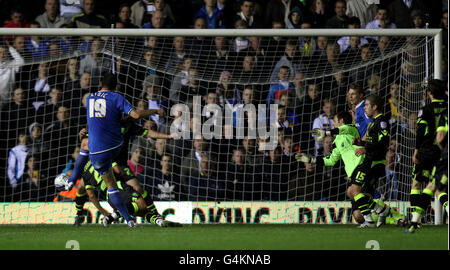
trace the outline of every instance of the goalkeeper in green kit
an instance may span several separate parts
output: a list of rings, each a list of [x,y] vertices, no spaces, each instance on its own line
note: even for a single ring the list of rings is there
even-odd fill
[[[361,223],[360,227],[374,227],[379,226],[385,222],[392,223],[393,218],[386,219],[391,213],[389,207],[382,202],[373,199],[373,180],[371,176],[370,169],[364,164],[365,154],[357,156],[355,150],[363,147],[353,144],[354,139],[360,139],[358,129],[352,123],[352,117],[350,113],[344,111],[337,114],[334,118],[334,124],[336,128],[330,131],[328,135],[336,135],[333,144],[333,151],[328,157],[312,157],[303,153],[296,154],[297,162],[314,163],[319,166],[333,166],[342,158],[347,176],[350,178],[351,184],[347,190],[347,195],[352,201],[352,206],[355,212],[361,211],[362,219],[358,220],[357,215],[354,214],[356,220]],[[325,136],[324,131],[317,130],[313,130],[313,134],[321,136]]]

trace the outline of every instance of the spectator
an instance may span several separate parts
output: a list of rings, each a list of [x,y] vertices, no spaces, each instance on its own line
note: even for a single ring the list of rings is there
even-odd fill
[[[399,93],[400,93],[399,89],[399,85],[396,83],[394,83],[390,85],[389,90],[389,96],[386,109],[385,110],[386,115],[390,115],[391,124],[396,121],[398,120],[399,114],[399,108],[403,102],[401,101]]]
[[[132,23],[131,18],[131,9],[129,5],[125,3],[125,4],[120,5],[119,9],[118,10],[118,15],[117,13],[115,20],[114,18],[115,23],[120,23],[122,24],[122,28],[132,29],[135,28],[139,28],[138,26]]]
[[[267,55],[267,51],[261,45],[261,37],[248,37],[248,38],[250,42],[249,46],[246,50],[242,50],[240,54],[241,55],[251,54],[253,55],[255,59],[255,63],[260,66],[262,66],[261,69],[265,73],[267,69],[268,70],[267,66],[272,66],[272,63],[267,63],[266,59]]]
[[[148,109],[154,109],[158,110],[162,109],[168,112],[169,106],[169,102],[163,99],[161,95],[161,81],[159,76],[155,75],[148,75],[145,79],[143,83],[144,87],[144,97],[146,101],[147,99],[148,105]],[[158,131],[165,122],[165,119],[158,114],[154,114],[149,117],[156,125]]]
[[[165,21],[163,12],[161,11],[154,11],[149,22],[143,24],[142,27],[142,28],[147,29],[160,29],[167,28]]]
[[[426,28],[425,27],[425,23],[423,13],[420,11],[422,10],[414,10],[411,12],[411,16],[413,28],[420,29]]]
[[[80,62],[79,73],[81,75],[84,73],[88,73],[91,75],[92,85],[99,85],[100,81],[101,74],[106,72],[110,72],[112,68],[111,64],[111,60],[109,60],[107,56],[102,54],[102,51],[104,47],[103,41],[99,38],[94,38],[91,44],[90,53],[83,58]]]
[[[228,163],[226,170],[226,199],[231,201],[242,200],[251,200],[253,188],[252,187],[252,183],[249,184],[246,178],[247,169],[244,162],[244,150],[241,148],[235,148],[232,153],[231,162]]]
[[[240,102],[241,98],[239,91],[236,86],[236,85],[230,82],[231,80],[231,73],[227,71],[223,71],[220,76],[219,81],[217,85],[216,92],[218,96],[219,100],[219,103],[222,108],[225,108],[226,105],[230,105],[232,107],[238,103]]]
[[[263,163],[264,159],[264,156],[262,152],[258,151],[257,150],[256,139],[250,138],[249,136],[245,136],[242,140],[242,145],[244,152],[245,164],[254,168],[259,165]]]
[[[360,53],[361,39],[359,36],[353,36],[349,37],[349,46],[339,55],[338,62],[340,66],[344,67],[353,66],[358,62]]]
[[[63,85],[63,90],[66,91],[66,89],[72,89],[76,83],[80,79],[79,68],[79,61],[77,57],[72,57],[67,60],[66,65],[66,70],[65,75],[62,81]]]
[[[241,126],[247,128],[251,126],[253,124],[249,123],[250,121],[255,120],[255,125],[257,120],[253,118],[256,118],[256,116],[252,118],[252,116],[252,114],[248,111],[249,107],[251,110],[251,105],[255,106],[255,110],[256,109],[256,105],[254,101],[254,90],[252,85],[246,85],[244,88],[242,95],[242,100],[234,106],[233,111],[233,125],[235,128]],[[239,110],[243,110],[244,114],[243,118],[239,117]]]
[[[380,67],[375,64],[370,64],[370,62],[373,58],[373,51],[372,47],[368,44],[367,44],[360,46],[360,54],[359,65],[362,65],[362,68],[350,72],[350,77],[353,83],[361,84],[363,88],[367,88],[367,79],[370,75],[375,74],[379,74],[380,72],[379,68]]]
[[[151,164],[151,168],[152,167],[159,169],[160,169],[160,162],[159,162],[162,158],[164,154],[169,154],[169,151],[167,145],[167,139],[166,139],[159,138],[154,141],[154,146],[151,153],[150,154],[149,161],[148,159],[146,163],[147,165]]]
[[[24,36],[16,36],[14,37],[13,46],[19,54],[23,58],[30,55],[30,53],[27,48],[26,45],[26,37]]]
[[[289,29],[300,29],[303,22],[302,13],[299,7],[297,6],[296,6],[289,12],[288,19],[288,23],[286,24],[286,28]]]
[[[130,20],[131,18],[131,23],[139,27],[141,27],[147,22],[149,22],[152,15],[156,9],[154,3],[154,1],[148,0],[137,0],[131,7],[131,13]]]
[[[326,26],[327,20],[330,16],[328,14],[328,9],[326,0],[313,0],[311,3],[309,10],[307,12],[308,20],[312,22],[311,23],[313,28],[325,28]]]
[[[144,184],[149,186],[151,190],[151,195],[155,200],[162,201],[178,201],[182,198],[180,183],[180,179],[178,175],[173,170],[172,159],[170,155],[164,154],[160,161],[160,169],[151,169],[155,170],[154,177],[148,177]],[[149,173],[145,173],[146,176],[152,175]]]
[[[311,63],[315,62],[320,61],[325,61],[326,59],[326,50],[328,42],[328,37],[324,36],[318,36],[316,39],[316,46],[313,51],[310,58],[311,58],[309,65],[312,66],[313,64]]]
[[[27,48],[32,54],[33,58],[36,60],[41,60],[48,57],[49,44],[48,40],[44,39],[40,36],[29,36],[26,40],[26,44]],[[39,28],[41,27],[39,23],[35,21],[34,21],[30,23],[30,28]]]
[[[189,153],[182,159],[181,166],[181,176],[182,186],[187,187],[189,183],[189,177],[197,173],[198,173],[200,167],[200,163],[202,155],[207,155],[208,153],[205,141],[202,137],[198,137],[193,139],[193,147]]]
[[[271,23],[275,21],[284,23],[282,25],[289,25],[289,14],[296,6],[300,11],[303,15],[302,5],[298,1],[288,0],[270,0],[267,4],[266,9],[264,23],[266,27],[270,27]]]
[[[386,36],[380,36],[377,43],[377,47],[375,49],[373,57],[376,58],[385,56],[389,53],[391,49],[389,45],[390,45],[390,37]]]
[[[213,173],[210,167],[210,158],[204,154],[200,159],[200,163],[198,172],[194,173],[190,178],[189,183],[189,200],[194,202],[201,201],[220,201],[225,199],[225,190],[223,182],[218,179]]]
[[[47,174],[49,177],[53,177],[65,167],[66,159],[69,154],[70,156],[70,147],[77,143],[78,131],[78,125],[72,122],[70,116],[70,112],[68,108],[61,105],[56,113],[56,120],[45,127],[44,133],[46,137],[43,139],[51,143],[50,147],[51,151],[50,155],[52,158],[49,165],[49,173]]]
[[[397,200],[398,190],[398,172],[400,160],[400,155],[397,151],[397,143],[396,139],[391,139],[388,151],[386,153],[386,165],[385,169],[386,173],[386,189],[385,194],[387,195],[385,199],[392,200]]]
[[[73,16],[77,15],[83,12],[83,4],[84,0],[75,1],[71,0],[59,0],[60,2],[60,15],[64,17],[68,20],[71,21]]]
[[[249,46],[249,42],[250,43],[247,37],[239,36],[233,39],[232,47],[234,52],[238,53],[244,50],[247,50]],[[247,29],[248,27],[247,23],[243,20],[241,19],[237,19],[234,26],[235,29]]]
[[[337,42],[339,44],[340,48],[340,52],[341,54],[350,47],[350,38],[349,36],[346,36],[339,38]],[[361,24],[360,20],[356,17],[350,17],[348,23],[347,28],[350,29],[357,29],[361,28]],[[359,46],[360,45],[361,45],[369,43],[369,42],[366,38],[358,36],[360,40]]]
[[[393,23],[389,20],[387,8],[383,6],[379,6],[377,10],[376,18],[368,23],[367,22],[366,29],[393,29],[397,28],[395,23]],[[376,40],[378,40],[379,36],[373,36],[371,37],[366,37]]]
[[[30,138],[29,143],[29,153],[30,155],[34,155],[41,158],[39,159],[41,160],[47,160],[49,156],[45,153],[49,150],[49,146],[48,143],[44,141],[43,136],[43,125],[37,122],[33,122],[29,127],[28,130],[30,135],[29,138]]]
[[[44,103],[40,106],[38,108],[36,111],[36,121],[40,123],[45,125],[54,121],[54,117],[58,108],[58,107],[62,106],[63,99],[62,101],[63,94],[60,88],[54,87],[53,86],[49,92],[48,91],[48,96]]]
[[[307,89],[304,78],[305,76],[303,72],[297,72],[294,77],[293,83],[295,87],[295,94],[296,98],[294,104],[297,104],[306,97],[307,93]]]
[[[131,7],[131,22],[139,27],[141,27],[145,24],[151,21],[152,16],[156,13],[160,13],[157,16],[161,15],[163,20],[165,21],[168,26],[172,26],[176,21],[171,8],[169,4],[162,0],[151,1],[145,0],[139,0],[134,3]]]
[[[24,173],[26,165],[26,159],[28,155],[29,150],[27,145],[28,141],[28,137],[24,130],[19,132],[18,141],[17,145],[11,149],[9,153],[8,164],[7,175],[8,173],[9,183],[12,188],[16,189],[20,183],[20,181]]]
[[[300,123],[299,115],[296,114],[295,109],[295,104],[293,104],[292,100],[293,100],[292,96],[294,95],[293,92],[286,92],[288,91],[281,93],[279,100],[279,106],[282,106],[286,108],[286,116],[288,121],[293,123],[293,125],[296,125]]]
[[[279,72],[281,67],[288,67],[289,71],[289,75],[287,80],[292,81],[296,73],[305,69],[303,64],[301,61],[300,55],[297,49],[297,42],[291,39],[287,41],[284,52],[284,55],[279,59],[274,68],[271,75],[270,80],[272,82],[276,81],[279,77]]]
[[[286,107],[282,106],[278,107],[274,120],[276,121],[271,122],[270,125],[275,127],[276,128],[280,131],[281,130],[289,134],[293,133],[292,127],[293,129],[294,124],[287,117],[287,111]],[[279,137],[283,135],[284,134],[278,133]],[[280,142],[280,147],[282,144],[282,139]]]
[[[244,20],[247,24],[248,28],[254,28],[252,29],[262,28],[263,25],[262,20],[255,12],[255,1],[253,0],[245,0],[240,3],[239,7],[240,7],[239,11],[234,17],[234,22],[235,22],[239,19],[240,19]]]
[[[15,142],[16,144],[15,138],[17,138],[17,130],[25,129],[32,121],[31,116],[35,115],[34,114],[34,109],[30,106],[26,97],[25,91],[21,88],[16,88],[11,96],[10,102],[6,103],[3,107],[1,111],[1,130],[6,134],[6,138],[2,138],[8,140],[7,145],[8,149],[12,147]]]
[[[348,88],[348,77],[347,73],[342,71],[342,69],[338,67],[333,70],[332,75],[324,78],[323,85],[322,90],[323,88],[323,93],[328,93],[327,96],[328,97],[336,100],[336,105],[338,109],[336,111],[344,110],[346,103],[346,95]]]
[[[381,86],[381,80],[380,76],[374,74],[370,76],[367,81],[367,87],[365,95],[367,96],[370,95],[377,95],[382,97],[386,95],[385,91],[383,90]]]
[[[335,42],[331,42],[327,44],[326,51],[326,58],[325,67],[323,67],[324,72],[326,73],[330,73],[334,69],[339,67],[339,45]]]
[[[185,38],[180,36],[178,37],[174,37],[173,39],[173,43],[171,52],[169,56],[169,59],[167,60],[166,69],[169,74],[176,74],[181,66],[184,65],[184,59],[187,54],[185,46]]]
[[[24,172],[20,181],[21,185],[21,189],[19,194],[15,194],[21,198],[19,200],[23,202],[26,201],[42,201],[41,193],[47,193],[45,179],[46,181],[46,177],[42,173],[39,167],[40,158],[31,154],[28,154],[26,161],[25,166]],[[45,191],[39,193],[40,189],[44,189]]]
[[[346,1],[344,0],[337,0],[335,3],[335,9],[334,7],[335,14],[336,15],[326,21],[326,26],[328,28],[347,28],[347,26],[349,18],[346,14]]]
[[[280,50],[280,48],[285,48],[287,39],[284,37],[278,36],[275,36],[271,37],[265,38],[262,40],[262,44],[261,46],[265,49],[267,53],[266,56],[266,60],[270,62],[275,63],[283,56],[284,52],[283,50]],[[285,28],[285,24],[281,21],[273,21],[272,24],[272,29],[283,29]],[[275,0],[278,1],[284,1],[282,0]]]
[[[39,23],[42,28],[60,28],[62,25],[67,24],[70,22],[66,17],[61,16],[59,10],[60,10],[59,1],[60,0],[46,0],[45,5],[45,12],[42,14],[36,17],[35,21]]]
[[[140,147],[135,147],[132,151],[130,159],[128,159],[127,164],[133,173],[138,179],[143,177],[143,174],[145,167],[142,162],[144,153],[144,149]]]
[[[210,76],[215,79],[219,78],[222,71],[226,70],[230,70],[233,66],[232,64],[237,60],[236,58],[237,54],[231,50],[227,38],[219,36],[214,37],[214,47],[212,47],[212,50],[205,52],[204,59],[205,57],[205,69],[210,71],[211,75]],[[202,65],[202,59],[199,59],[199,64]]]
[[[312,126],[312,129],[320,129],[325,131],[329,131],[334,128],[334,120],[333,120],[336,113],[335,107],[336,107],[335,101],[333,100],[328,99],[324,99],[322,103],[323,105],[322,107],[323,113],[314,119]],[[312,136],[315,141],[314,154],[315,156],[322,155],[323,153],[323,139],[322,141],[318,140],[317,136],[313,135]]]
[[[28,28],[29,24],[24,20],[24,16],[22,11],[19,9],[12,9],[10,13],[10,21],[9,21],[2,27],[7,28]],[[3,36],[4,40],[6,41],[8,45],[12,42],[13,38],[14,37],[8,36]]]
[[[286,91],[294,93],[295,87],[293,83],[289,81],[290,69],[288,66],[281,66],[278,71],[278,82],[272,84],[270,87],[268,95],[267,94],[266,105],[268,106],[275,103],[279,100],[281,94]]]
[[[155,0],[155,12],[161,11],[163,15],[164,21],[165,24],[167,28],[170,28],[176,24],[176,19],[174,15],[173,14],[171,6],[164,0]]]
[[[313,121],[320,113],[322,96],[320,90],[320,85],[313,81],[311,81],[306,84],[308,89],[307,94],[303,100],[302,100],[297,108],[297,115],[301,116],[300,123],[301,121],[301,132],[298,133],[297,136],[302,136],[297,140],[294,141],[301,141],[300,149],[307,151],[313,147],[311,138],[309,134],[310,134],[311,125]]]
[[[222,11],[217,8],[217,1],[215,0],[204,0],[205,5],[197,12],[195,18],[204,18],[208,29],[214,29],[225,28],[224,15]]]
[[[29,99],[33,101],[33,105],[37,108],[45,102],[46,95],[55,84],[55,77],[49,74],[49,62],[42,62],[39,64],[38,75],[34,80],[35,84],[34,82],[33,89],[34,91],[30,92]]]
[[[288,168],[289,164],[283,164],[281,157],[281,148],[277,146],[275,149],[267,151],[270,153],[265,159],[263,169],[264,177],[263,175],[262,199],[272,201],[283,201],[287,200],[289,179],[289,172]]]
[[[213,46],[213,39],[210,37],[194,36],[196,37],[188,37],[186,40],[186,47],[189,54],[199,56],[199,58],[206,54],[209,49]],[[197,18],[194,22],[194,29],[206,29],[206,23],[205,19],[201,18]]]
[[[11,90],[14,86],[16,78],[16,74],[19,70],[20,67],[24,64],[24,60],[21,55],[17,52],[15,48],[11,46],[7,46],[0,44],[0,108],[4,104],[10,100]],[[11,60],[10,55],[12,58]]]
[[[90,73],[83,73],[78,81],[71,85],[66,85],[66,88],[63,93],[64,106],[67,106],[71,108],[77,108],[81,106],[82,97],[87,93],[89,93],[93,91],[92,84],[92,77]]]
[[[260,70],[255,64],[255,57],[252,55],[247,55],[243,57],[242,65],[237,67],[237,69],[234,73],[233,77],[234,77],[241,83],[248,83],[257,81],[262,80],[261,75]]]
[[[388,6],[389,15],[388,16],[391,20],[396,26],[398,28],[413,28],[411,17],[411,12],[414,10],[421,10],[425,13],[429,12],[428,11],[425,1],[421,0],[412,0],[408,1],[402,0],[393,0]]]
[[[184,86],[189,85],[189,77],[192,77],[193,67],[192,68],[193,62],[193,56],[186,56],[182,61],[175,69],[175,75],[170,89],[169,96],[170,99],[173,104],[176,104],[180,102],[186,102],[189,95],[188,93],[183,93],[179,90]],[[196,69],[193,74],[197,75]]]
[[[351,17],[355,17],[359,18],[361,27],[365,28],[367,23],[373,20],[373,19],[376,15],[377,11],[377,7],[375,3],[370,1],[371,0],[347,0],[346,16]]]
[[[298,43],[299,43],[298,47],[301,55],[303,59],[306,59],[310,57],[316,49],[317,45],[317,39],[316,37],[306,36],[300,36],[298,39]],[[311,29],[312,27],[312,23],[308,21],[305,21],[301,23],[300,28],[303,29]]]
[[[84,0],[83,5],[83,12],[72,17],[70,24],[72,28],[109,28],[108,20],[102,15],[97,13],[95,9],[96,9],[96,0]]]

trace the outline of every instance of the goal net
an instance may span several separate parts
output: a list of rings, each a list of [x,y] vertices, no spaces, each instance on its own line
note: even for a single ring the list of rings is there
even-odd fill
[[[156,139],[148,135],[134,137],[129,143],[129,167],[156,201],[174,201],[249,202],[346,201],[347,178],[340,161],[333,167],[322,168],[296,162],[294,155],[299,152],[315,155],[328,155],[332,149],[332,137],[318,142],[311,134],[311,128],[333,129],[333,115],[340,111],[354,111],[357,106],[348,94],[350,88],[359,88],[365,95],[374,94],[381,96],[385,104],[384,111],[390,118],[391,145],[387,157],[386,172],[376,185],[375,196],[388,201],[409,201],[417,111],[428,101],[421,86],[426,79],[436,76],[434,37],[417,34],[397,35],[388,32],[348,31],[335,36],[327,32],[312,32],[278,31],[279,36],[262,32],[241,30],[217,32],[183,30],[164,33],[150,30],[146,32],[134,31],[101,32],[78,33],[60,35],[37,32],[27,34],[7,33],[0,48],[1,71],[10,74],[1,84],[0,200],[4,202],[44,202],[71,200],[71,194],[59,194],[52,183],[57,174],[71,171],[79,151],[78,131],[86,126],[85,100],[88,94],[99,90],[102,73],[111,72],[117,75],[120,92],[137,108],[164,109],[165,116],[154,115],[135,124],[165,134],[183,130],[190,136],[176,140]],[[267,131],[272,127],[277,132],[275,139],[255,129],[263,122]],[[173,111],[177,104],[187,105],[188,113],[178,114]],[[192,129],[198,123],[201,134],[192,137]],[[267,147],[272,139],[276,147]]]

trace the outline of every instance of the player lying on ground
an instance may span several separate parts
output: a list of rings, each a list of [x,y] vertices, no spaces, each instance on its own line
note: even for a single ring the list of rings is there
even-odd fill
[[[431,101],[419,111],[416,132],[416,144],[413,156],[414,169],[413,170],[413,179],[411,188],[410,201],[412,210],[410,225],[408,225],[407,233],[413,233],[419,227],[422,217],[431,203],[431,199],[435,196],[435,192],[448,214],[448,196],[446,192],[448,183],[447,170],[448,151],[441,149],[446,149],[447,139],[447,135],[448,117],[446,88],[444,82],[440,80],[433,79],[425,86],[427,95]],[[422,185],[427,185],[421,192]]]
[[[168,139],[173,138],[177,135],[169,135],[146,129],[137,125],[131,118],[124,118],[121,123],[123,136],[123,146],[118,156],[115,160],[119,166],[118,167],[122,173],[132,174],[131,170],[128,166],[127,162],[129,143],[133,138],[135,136],[149,136],[154,139],[163,138]],[[73,171],[72,175],[69,179],[69,191],[73,186],[74,181],[81,177],[81,173],[85,165],[89,161],[88,154],[89,153],[88,146],[88,135],[86,129],[82,129],[79,133],[80,141],[81,141],[80,154],[75,163],[75,167]],[[86,196],[86,192],[83,186],[78,186],[77,195],[75,201],[75,205],[77,212],[77,216],[75,221],[75,225],[78,225],[84,221],[83,212],[83,207],[84,203],[87,199]],[[134,177],[127,183],[146,200],[148,205],[152,205],[152,201],[147,192]]]
[[[151,224],[155,224],[162,227],[177,226],[180,224],[164,220],[157,210],[152,200],[148,205],[146,200],[127,183],[137,181],[135,177],[132,173],[128,174],[123,174],[119,169],[118,165],[114,163],[113,168],[114,173],[117,180],[117,184],[126,207],[129,213],[134,216],[138,216],[142,217]],[[91,201],[104,216],[102,222],[105,227],[113,222],[118,220],[117,209],[115,209],[108,196],[106,185],[98,172],[94,168],[90,161],[88,161],[84,168],[80,185],[84,185],[87,194]],[[100,205],[96,192],[97,191],[101,197],[106,197],[110,205],[115,211],[111,214]]]
[[[390,208],[381,201],[375,201],[371,195],[364,192],[371,186],[370,168],[364,165],[365,154],[357,156],[354,151],[362,146],[353,145],[354,138],[360,138],[358,130],[352,123],[353,120],[351,114],[347,112],[340,112],[335,118],[335,126],[337,130],[335,133],[339,132],[333,142],[334,148],[330,156],[324,157],[315,157],[302,153],[295,154],[297,161],[307,163],[313,163],[319,166],[334,166],[342,157],[345,167],[345,171],[351,182],[347,190],[347,196],[354,201],[355,206],[362,214],[364,221],[359,227],[373,227],[382,225],[382,222],[375,223],[372,217],[372,210],[378,215],[378,220],[383,219],[390,214]]]

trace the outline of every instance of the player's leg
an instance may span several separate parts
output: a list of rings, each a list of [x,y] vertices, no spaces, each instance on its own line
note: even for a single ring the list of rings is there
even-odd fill
[[[347,189],[347,196],[353,200],[355,209],[359,211],[359,213],[355,213],[358,223],[360,223],[365,226],[370,227],[375,227],[375,224],[371,215],[371,210],[369,207],[370,201],[370,197],[365,195],[362,191],[362,187],[356,184],[351,183],[353,184]],[[362,215],[362,220],[361,218]]]
[[[381,178],[385,176],[385,161],[379,161],[377,162],[371,162],[370,167],[369,174],[365,176],[367,178],[366,182],[364,186],[366,192],[374,198],[375,192],[376,192],[375,187],[379,180]],[[374,214],[377,216],[376,226],[379,227],[386,223],[391,223],[393,218],[388,217],[391,212],[390,207],[382,201],[382,199],[378,200],[374,199],[375,204],[374,205],[375,208],[382,207],[381,210],[376,210]],[[369,166],[367,163],[365,166]],[[385,221],[388,220],[388,222]]]
[[[448,187],[448,159],[443,159],[445,160],[440,160],[436,167],[433,171],[433,180],[436,186],[436,195],[438,198],[443,208],[447,213],[448,216],[448,193],[447,195]]]
[[[107,192],[109,200],[125,219],[130,227],[135,227],[135,220],[131,216],[128,211],[120,194],[114,174],[112,166],[112,159],[120,152],[120,148],[115,149],[115,150],[93,155],[91,153],[90,157],[95,169],[99,172],[107,187]]]
[[[352,175],[351,180],[351,186],[347,190],[347,194],[349,198],[353,199],[355,203],[355,207],[361,211],[361,213],[365,220],[361,227],[375,227],[376,225],[373,219],[372,214],[373,209],[378,216],[383,213],[388,209],[386,205],[382,205],[373,200],[372,196],[363,192],[363,189],[366,184],[368,184],[367,171],[366,166],[360,164],[355,170]]]
[[[84,210],[84,206],[87,201],[88,197],[86,193],[86,191],[83,179],[81,179],[78,185],[75,201],[76,214],[74,226],[79,226],[83,223],[85,219]]]
[[[411,219],[406,230],[407,233],[413,233],[418,228],[422,218],[431,202],[431,200],[434,195],[435,187],[433,183],[428,181],[431,179],[432,169],[431,164],[427,164],[423,162],[424,163],[418,164],[414,164],[413,171],[413,180],[410,197]],[[424,183],[428,183],[427,186],[422,190],[421,189]]]
[[[136,178],[133,178],[129,180],[125,183],[132,187],[135,191],[139,193],[145,202],[146,203],[146,207],[154,214],[158,214],[156,207],[154,204],[154,202],[148,192],[143,187]]]
[[[75,183],[77,179],[81,178],[81,174],[83,170],[84,167],[89,160],[89,152],[87,144],[88,144],[88,140],[89,139],[85,138],[81,140],[80,152],[75,162],[74,167],[72,174],[69,178],[68,183],[69,181],[69,189],[74,186]]]

